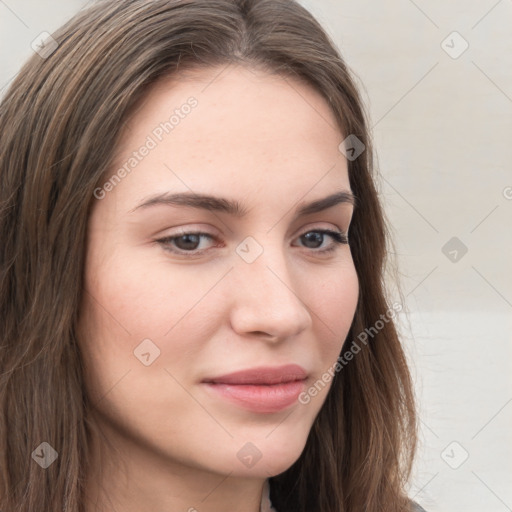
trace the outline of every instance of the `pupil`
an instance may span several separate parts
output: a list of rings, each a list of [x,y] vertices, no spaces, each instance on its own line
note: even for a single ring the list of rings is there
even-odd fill
[[[179,242],[181,240],[185,240],[185,243],[183,244],[178,243],[178,245],[181,245],[180,249],[196,249],[199,242],[199,235],[193,234],[187,234],[189,235],[184,235],[176,239],[176,242]]]
[[[304,240],[306,241],[306,246],[310,247],[312,247],[307,245],[309,242],[313,242],[313,244],[316,248],[322,244],[323,234],[318,232],[311,232],[304,235],[303,236]],[[318,242],[318,245],[315,245],[316,242]]]

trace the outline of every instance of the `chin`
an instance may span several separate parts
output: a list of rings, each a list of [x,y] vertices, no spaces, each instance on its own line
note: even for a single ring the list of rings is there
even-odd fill
[[[262,478],[266,478],[283,473],[295,463],[303,452],[307,439],[309,431],[299,432],[295,429],[288,429],[282,426],[273,430],[266,429],[257,436],[237,436],[233,443],[236,455],[235,470],[232,464],[232,452],[225,453],[228,464],[228,471],[232,471],[238,475]]]

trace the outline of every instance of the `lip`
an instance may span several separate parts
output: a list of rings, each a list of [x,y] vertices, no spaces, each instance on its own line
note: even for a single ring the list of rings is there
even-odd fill
[[[204,379],[202,383],[211,391],[225,399],[253,412],[264,413],[274,413],[285,409],[298,402],[298,397],[305,387],[305,381],[308,373],[301,366],[293,364],[276,367],[259,367],[235,372],[217,377]]]
[[[203,382],[211,383],[224,384],[240,385],[244,384],[267,385],[283,383],[305,379],[308,376],[306,370],[297,364],[289,364],[277,367],[262,366],[235,372],[217,377],[204,379]]]

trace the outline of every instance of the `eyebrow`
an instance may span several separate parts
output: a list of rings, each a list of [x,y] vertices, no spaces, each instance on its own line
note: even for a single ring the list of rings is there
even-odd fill
[[[157,205],[181,206],[225,213],[240,218],[246,215],[249,211],[236,200],[189,192],[184,193],[163,193],[147,197],[138,205],[128,212],[129,213]],[[297,212],[297,216],[304,216],[323,211],[336,205],[345,203],[354,206],[356,205],[356,197],[350,190],[342,190],[323,198],[307,203],[302,203]]]

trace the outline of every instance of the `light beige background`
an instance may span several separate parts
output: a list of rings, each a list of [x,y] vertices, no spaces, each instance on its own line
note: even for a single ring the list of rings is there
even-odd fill
[[[512,2],[508,0],[470,1],[412,0],[302,0],[331,34],[359,81],[369,110],[381,175],[380,191],[394,234],[408,316],[402,315],[403,338],[412,362],[421,409],[421,446],[410,494],[430,512],[504,512],[512,510],[512,376],[512,257]],[[0,0],[0,96],[31,51],[30,42],[43,31],[51,32],[87,2],[75,0]]]

